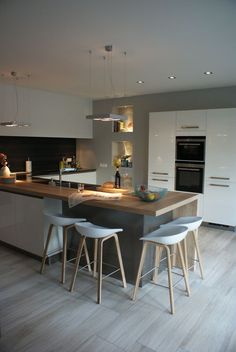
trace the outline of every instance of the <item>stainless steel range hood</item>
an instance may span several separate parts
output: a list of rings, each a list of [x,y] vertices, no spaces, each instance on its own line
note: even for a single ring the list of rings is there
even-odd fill
[[[126,117],[128,116],[115,114],[109,113],[106,113],[102,114],[97,114],[87,115],[86,118],[98,121],[105,121],[103,122],[112,121],[125,121],[129,118]]]

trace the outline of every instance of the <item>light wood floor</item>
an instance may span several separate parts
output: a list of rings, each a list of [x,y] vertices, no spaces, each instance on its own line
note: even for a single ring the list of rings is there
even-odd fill
[[[199,278],[198,272],[190,273],[191,297],[187,297],[183,290],[183,281],[174,289],[176,313],[173,317],[169,312],[168,290],[148,284],[138,292],[138,299],[135,303],[129,299],[133,288],[130,284],[127,289],[123,289],[119,282],[112,280],[104,283],[103,289],[102,302],[100,306],[96,304],[96,292],[94,280],[86,273],[80,273],[77,280],[74,293],[69,293],[68,289],[72,272],[72,266],[68,270],[67,280],[64,286],[58,283],[60,268],[59,262],[47,268],[44,275],[39,274],[40,263],[30,258],[0,246],[0,323],[1,329],[0,352],[77,352],[118,352],[122,351],[137,352],[236,352],[236,233],[202,227],[200,233],[200,243],[205,269],[205,281]]]

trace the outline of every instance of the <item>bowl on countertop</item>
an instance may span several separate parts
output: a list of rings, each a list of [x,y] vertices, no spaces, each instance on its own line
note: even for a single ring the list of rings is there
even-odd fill
[[[0,176],[0,183],[8,184],[15,183],[16,179],[15,175],[11,175],[13,176]]]
[[[153,187],[148,187],[145,185],[139,185],[135,187],[135,195],[139,197],[142,201],[150,202],[157,201],[161,199],[167,194],[168,190],[167,188]]]

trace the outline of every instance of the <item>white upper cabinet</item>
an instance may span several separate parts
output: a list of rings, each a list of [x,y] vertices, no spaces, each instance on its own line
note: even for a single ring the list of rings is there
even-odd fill
[[[206,110],[188,110],[184,111],[177,111],[176,114],[176,129],[177,135],[205,135],[206,131]]]
[[[175,169],[175,120],[176,112],[157,112],[149,114],[149,158],[148,165],[149,177],[155,176],[156,179],[165,179],[168,177],[174,177]]]
[[[22,136],[45,137],[86,138],[92,138],[93,122],[85,118],[90,112],[90,106],[89,99],[71,95],[51,92],[42,90],[21,87],[17,87],[18,97],[18,106],[17,108],[14,90],[14,86],[0,84],[0,121],[7,121],[11,120],[22,121],[30,123],[30,127],[24,128],[18,128],[14,127],[10,128],[0,126],[0,135]]]
[[[236,142],[235,131],[236,133],[236,108],[230,109],[216,109],[207,111],[207,127],[206,150],[205,177],[214,181],[227,181],[232,182],[236,181],[236,164],[235,160]]]

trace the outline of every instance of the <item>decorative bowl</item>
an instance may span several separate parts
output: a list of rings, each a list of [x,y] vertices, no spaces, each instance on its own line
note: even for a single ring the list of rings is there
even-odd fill
[[[3,177],[5,176],[0,176],[0,183],[8,184],[11,183],[15,183],[16,179],[15,176],[9,176],[5,177],[7,176]]]
[[[148,187],[144,185],[137,185],[135,189],[135,195],[136,195],[143,201],[150,202],[157,201],[164,197],[166,194],[168,190],[167,188],[153,187]]]

